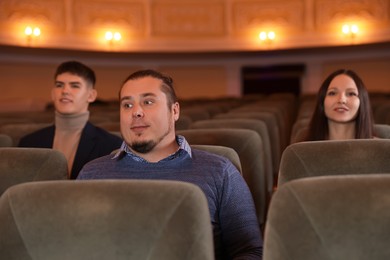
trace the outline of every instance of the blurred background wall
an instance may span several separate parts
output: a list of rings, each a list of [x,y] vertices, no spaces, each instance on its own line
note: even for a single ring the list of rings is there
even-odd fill
[[[0,110],[41,109],[50,99],[50,89],[53,83],[53,74],[57,65],[66,60],[78,60],[92,67],[97,73],[97,87],[100,100],[112,100],[117,98],[119,86],[129,73],[141,68],[155,68],[174,77],[179,98],[186,99],[204,97],[238,96],[259,92],[291,91],[298,95],[312,94],[316,92],[325,76],[337,68],[352,68],[360,74],[371,92],[390,93],[390,0],[175,0],[0,0]],[[109,38],[108,32],[117,35],[121,39]]]

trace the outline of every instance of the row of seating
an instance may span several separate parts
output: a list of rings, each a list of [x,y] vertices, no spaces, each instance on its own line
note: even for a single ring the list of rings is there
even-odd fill
[[[262,95],[254,95],[243,98],[225,98],[185,100],[182,106],[181,116],[176,125],[177,130],[182,130],[190,128],[192,123],[201,120],[207,120],[217,118],[246,117],[265,121],[268,128],[271,141],[271,146],[273,154],[274,165],[278,165],[278,156],[288,144],[293,143],[297,141],[297,130],[301,130],[308,123],[315,104],[315,95],[303,96],[298,99],[291,95],[285,94],[273,94],[268,96]],[[13,138],[15,147],[22,134],[33,131],[37,129],[51,124],[53,120],[53,110],[38,113],[35,111],[27,113],[14,112],[6,113],[1,113],[0,120],[0,133],[4,133],[9,135]],[[100,105],[92,106],[91,117],[91,121],[96,124],[109,131],[119,131],[119,115],[117,102],[111,102],[104,105]],[[375,124],[389,124],[390,115],[389,110],[390,99],[388,95],[380,94],[382,95],[372,95],[372,106],[374,113]],[[279,134],[279,138],[274,135]]]
[[[0,259],[168,259],[214,259],[212,230],[207,201],[202,191],[196,186],[188,183],[168,181],[120,180],[101,180],[85,182],[71,181],[67,179],[67,164],[65,156],[56,150],[43,148],[0,147],[0,228],[2,232],[0,239]],[[241,171],[241,164],[237,154],[232,148],[204,145],[193,145],[193,148],[204,150],[228,157]]]
[[[274,195],[283,192],[283,186],[290,183],[301,173],[300,179],[310,176],[309,172],[316,172],[312,175],[327,175],[331,174],[343,176],[352,172],[364,174],[370,173],[371,168],[366,172],[361,172],[362,165],[357,164],[355,171],[349,171],[350,164],[354,161],[352,157],[345,161],[332,161],[329,156],[319,160],[318,155],[336,155],[343,157],[345,153],[355,154],[354,146],[344,146],[346,150],[339,150],[335,148],[327,153],[328,142],[324,142],[306,157],[299,156],[295,162],[286,162],[287,158],[297,154],[296,146],[290,145],[293,134],[293,127],[302,114],[309,115],[313,108],[308,105],[305,113],[302,107],[304,103],[300,103],[300,110],[298,110],[298,102],[295,96],[279,94],[281,95],[257,96],[246,97],[241,100],[198,100],[183,102],[180,119],[176,126],[179,134],[184,135],[192,146],[221,154],[230,158],[241,172],[248,184],[253,196],[260,224],[265,231],[265,258],[275,245],[273,241],[270,250],[268,246],[273,237],[269,234],[268,223],[273,223],[269,218],[280,213],[272,209]],[[118,133],[119,129],[119,113],[117,108],[100,107],[91,110],[91,121],[110,131]],[[49,124],[43,115],[41,121],[37,121],[32,124],[24,124],[25,129],[18,131],[6,124],[0,125],[0,133],[9,133],[14,141],[13,145],[18,142],[18,138],[27,132],[23,131],[32,131]],[[16,181],[11,179],[7,186],[15,187],[22,182],[33,182],[53,180],[63,180],[62,175],[48,178],[41,174],[27,174],[27,180],[23,180],[25,169],[10,178],[19,177]],[[307,164],[307,160],[320,161],[334,166],[327,171],[323,166],[317,169]],[[378,154],[383,154],[384,160],[378,161],[373,157],[369,157],[371,162],[380,164],[388,158],[384,150],[379,150]],[[375,140],[368,140],[369,146],[363,146],[367,151],[376,151],[377,148],[370,146]],[[389,173],[387,168],[374,168],[380,173]],[[19,123],[16,119],[13,125],[23,126],[22,119]],[[340,163],[346,164],[345,168],[337,169]],[[14,163],[12,173],[18,167]],[[314,170],[306,173],[307,168]],[[298,167],[298,162],[302,163],[302,159],[304,163]],[[274,254],[269,259],[276,259]],[[23,156],[13,156],[17,158],[23,158]],[[278,183],[279,185],[275,192],[275,187]],[[41,165],[47,164],[41,161]],[[3,191],[9,188],[3,187]],[[292,171],[296,167],[297,171]],[[34,172],[39,172],[37,168]]]
[[[276,182],[281,152],[288,144],[287,141],[295,114],[296,108],[296,101],[295,97],[288,95],[283,95],[277,96],[257,98],[253,96],[251,102],[217,112],[208,117],[202,116],[203,107],[192,107],[191,114],[186,114],[186,109],[182,114],[190,116],[192,121],[188,128],[180,130],[177,133],[184,136],[192,144],[206,144],[226,146],[232,148],[238,153],[242,166],[243,176],[252,192],[258,216],[260,226],[265,227],[268,205]],[[201,112],[194,116],[196,110]]]
[[[373,114],[374,122],[378,124],[390,124],[390,93],[375,93],[369,92],[371,106]],[[314,109],[316,101],[316,95],[305,95],[300,97],[299,102],[299,106],[297,114],[297,119],[310,118]]]
[[[204,204],[202,209],[180,208],[174,219],[161,227],[161,219],[172,213],[172,209],[166,214],[166,205],[171,205],[176,198],[182,198],[183,191],[156,181],[154,185],[167,187],[161,193],[170,203],[165,204],[156,200],[156,187],[141,181],[98,181],[88,184],[66,180],[66,160],[62,154],[51,149],[0,147],[1,184],[5,183],[4,173],[10,172],[8,186],[0,188],[5,192],[0,198],[0,224],[5,224],[0,241],[0,255],[8,259],[27,259],[25,255],[34,255],[40,259],[55,252],[59,259],[78,259],[96,252],[96,259],[130,259],[142,258],[152,246],[159,248],[152,252],[166,252],[159,259],[209,259],[212,248],[211,230],[206,203],[198,196],[186,206]],[[364,140],[324,141],[296,143],[287,147],[282,154],[277,188],[270,201],[264,237],[264,259],[335,259],[343,259],[352,255],[354,259],[385,259],[389,256],[387,246],[388,229],[390,222],[390,193],[388,187],[390,183],[390,139],[371,139]],[[204,211],[200,225],[189,224],[186,220],[195,221],[188,216],[199,218],[196,211]],[[197,254],[188,247],[180,247],[183,240],[187,243],[194,242]],[[198,231],[201,237],[197,244],[191,239]],[[141,249],[132,249],[136,242],[141,242]],[[75,242],[86,246],[71,249]],[[159,225],[154,230],[146,220]],[[154,237],[156,229],[162,231],[158,238]],[[154,202],[140,199],[152,197]],[[105,254],[96,246],[105,247]],[[178,233],[170,234],[172,226]],[[147,231],[139,227],[151,227]],[[63,223],[58,226],[54,219]],[[134,190],[145,191],[139,194]],[[150,218],[142,217],[144,213]],[[168,243],[171,249],[165,248]],[[160,219],[152,219],[152,215]]]
[[[252,192],[256,206],[260,225],[264,226],[269,202],[277,182],[282,151],[291,143],[296,142],[292,138],[296,130],[294,122],[297,115],[297,101],[294,96],[286,94],[275,94],[267,96],[253,96],[241,99],[221,99],[188,101],[184,103],[180,119],[177,123],[178,133],[184,135],[191,144],[227,146],[237,152],[242,166],[242,173]],[[93,112],[99,112],[99,119],[94,118],[98,125],[119,135],[119,129],[118,112],[113,107],[109,109],[105,106]],[[0,128],[4,131],[11,134],[16,143],[21,135],[27,131],[35,130],[44,126],[49,123],[37,123],[33,125],[29,124],[5,125]],[[386,129],[385,133],[390,136],[390,129]]]
[[[371,107],[373,112],[374,126],[374,132],[377,137],[382,138],[389,138],[390,133],[387,126],[390,125],[390,95],[383,93],[370,93]],[[300,97],[298,108],[297,116],[293,124],[290,137],[290,144],[302,141],[305,136],[308,125],[316,104],[316,96],[312,95]]]
[[[192,145],[215,145],[229,147],[237,153],[241,164],[242,173],[252,193],[256,206],[260,225],[264,226],[269,201],[276,183],[281,152],[288,144],[288,140],[296,110],[296,97],[291,94],[275,94],[271,95],[253,95],[249,97],[229,99],[195,100],[182,102],[181,116],[176,125],[179,134],[184,135]],[[105,129],[119,135],[119,111],[104,106],[99,109],[93,108],[91,112],[91,121]],[[43,127],[51,123],[43,122],[31,124],[25,124],[19,123],[0,126],[0,132],[10,134],[15,144],[26,133]]]
[[[293,127],[292,133],[290,139],[290,144],[303,141],[307,133],[308,129],[309,120],[303,119],[299,120],[297,120]],[[389,139],[390,137],[390,124],[374,124],[373,129],[375,137]]]
[[[199,129],[230,128],[245,129],[252,132],[242,139],[259,139],[252,142],[258,144],[257,154],[251,158],[239,151],[235,143],[229,144],[229,140],[213,140],[200,138],[192,139],[195,144],[217,144],[231,147],[237,151],[244,166],[243,174],[252,190],[259,197],[254,199],[260,207],[266,207],[257,211],[262,213],[260,219],[264,219],[268,201],[277,182],[280,160],[282,152],[289,144],[295,142],[295,136],[298,128],[297,107],[297,100],[295,96],[284,93],[285,94],[259,95],[254,95],[240,99],[187,100],[182,107],[181,116],[175,127],[180,131],[187,131],[195,129]],[[119,114],[117,106],[95,107],[91,113],[91,120],[101,127],[118,134],[119,128]],[[47,125],[51,123],[18,124],[0,125],[0,133],[8,133],[16,144],[22,135]],[[241,150],[248,153],[253,148]],[[253,130],[259,137],[254,137]],[[304,101],[312,100],[307,97]],[[305,102],[301,102],[302,109]],[[300,109],[300,114],[304,111]],[[306,126],[302,123],[302,128]],[[192,136],[201,134],[191,134]]]

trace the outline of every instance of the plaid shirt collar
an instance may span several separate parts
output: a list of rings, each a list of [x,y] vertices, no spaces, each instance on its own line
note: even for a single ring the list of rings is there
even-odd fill
[[[176,141],[179,145],[179,149],[174,153],[170,155],[161,161],[166,161],[171,160],[179,156],[180,155],[180,151],[184,151],[190,155],[190,157],[192,157],[192,153],[191,148],[189,144],[184,137],[180,135],[176,135]],[[126,154],[135,160],[141,162],[147,162],[145,159],[133,153],[125,141],[123,141],[121,146],[117,152],[116,152],[112,158],[112,159],[116,159],[120,157],[121,155],[125,153]]]

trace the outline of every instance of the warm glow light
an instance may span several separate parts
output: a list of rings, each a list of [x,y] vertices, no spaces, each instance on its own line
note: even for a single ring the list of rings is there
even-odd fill
[[[351,25],[351,31],[353,34],[357,34],[359,30],[358,26],[354,24],[355,25]]]
[[[121,40],[121,34],[119,32],[115,32],[114,35],[114,40],[118,41]]]
[[[41,33],[41,31],[39,27],[26,26],[24,32],[24,33],[26,36],[26,40],[29,45],[33,43],[36,39],[38,39]]]
[[[268,39],[273,40],[275,39],[275,33],[272,31],[268,32],[268,36],[267,34],[268,38]]]
[[[261,41],[269,42],[270,43],[275,39],[276,35],[274,31],[270,31],[266,32],[267,31],[263,31],[259,33],[259,36],[258,36]]]
[[[29,26],[26,27],[24,33],[25,31],[25,35],[29,36],[32,35],[33,31],[33,29]]]
[[[42,33],[41,32],[39,27],[35,27],[33,31],[34,36],[38,36]]]
[[[36,36],[40,36],[41,32],[40,28],[38,27],[31,28],[33,27],[30,26],[28,26],[26,27],[24,32],[26,36],[33,36],[31,35],[38,37]]]
[[[111,31],[107,31],[105,34],[105,39],[109,41],[111,41],[113,38],[113,33]]]
[[[265,40],[267,39],[267,35],[266,32],[260,32],[259,36],[260,40],[264,41]]]
[[[342,27],[342,32],[346,35],[351,37],[352,38],[356,36],[359,30],[359,27],[355,24],[344,24]]]
[[[113,47],[114,46],[114,42],[119,42],[121,39],[122,38],[121,33],[118,32],[106,31],[105,36],[106,41],[108,42],[110,47]]]
[[[344,26],[343,24],[342,31],[344,34],[349,34],[350,30],[350,29],[349,25],[345,24]]]

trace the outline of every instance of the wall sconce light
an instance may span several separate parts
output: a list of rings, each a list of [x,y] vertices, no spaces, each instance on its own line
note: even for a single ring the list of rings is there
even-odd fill
[[[107,31],[105,34],[105,38],[110,45],[113,45],[114,42],[116,42],[120,41],[122,37],[120,33],[119,32],[115,32]]]
[[[266,43],[271,44],[275,39],[276,35],[274,31],[263,31],[261,32],[260,32],[258,36],[261,41]]]
[[[355,24],[345,24],[342,26],[342,30],[343,34],[351,38],[355,38],[357,35],[359,31],[359,27]]]
[[[33,38],[38,38],[41,34],[41,29],[38,27],[36,27],[26,26],[24,32],[27,38],[27,42],[30,44]]]

